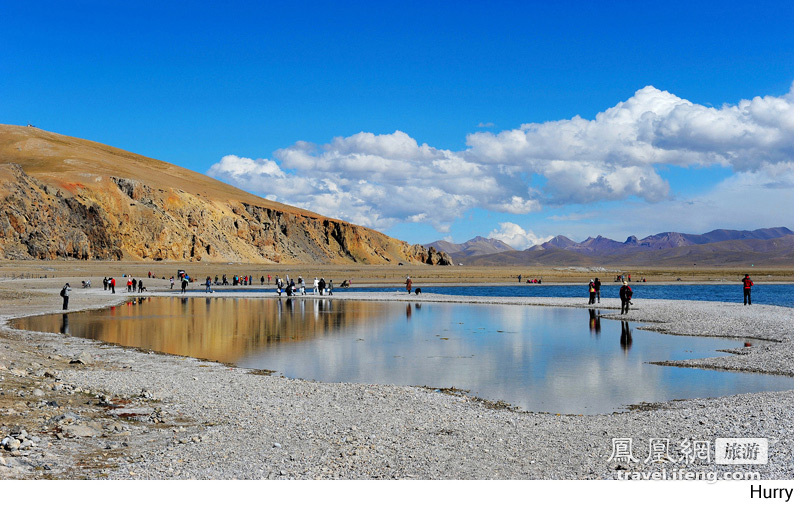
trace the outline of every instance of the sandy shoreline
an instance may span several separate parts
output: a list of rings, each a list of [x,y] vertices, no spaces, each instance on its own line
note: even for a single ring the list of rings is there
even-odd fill
[[[0,450],[0,478],[100,478],[439,478],[478,479],[617,478],[621,473],[662,470],[664,463],[645,463],[650,438],[670,438],[671,453],[679,455],[679,443],[738,437],[767,438],[771,448],[767,465],[720,465],[696,462],[666,465],[693,472],[759,472],[762,479],[793,479],[793,392],[776,392],[671,402],[614,415],[564,416],[493,409],[468,395],[449,395],[420,388],[305,381],[265,375],[196,359],[154,354],[72,337],[12,330],[5,323],[11,317],[58,311],[60,300],[52,281],[0,280],[0,357],[2,438],[25,431],[29,437],[16,438],[26,449]],[[639,299],[627,319],[666,333],[756,339],[751,347],[681,365],[793,375],[793,308]],[[424,294],[413,301],[540,305],[587,308],[584,299],[528,298],[519,299],[473,298]],[[95,286],[92,290],[75,289],[69,306],[75,310],[113,305],[124,300],[124,294],[108,295]],[[637,463],[610,462],[613,438],[631,438]],[[360,293],[336,290],[337,299],[409,301],[406,293]],[[618,301],[605,298],[600,308],[609,308],[608,318],[617,318]],[[272,294],[218,292],[215,296],[276,296]],[[168,291],[152,291],[150,295],[177,295]]]

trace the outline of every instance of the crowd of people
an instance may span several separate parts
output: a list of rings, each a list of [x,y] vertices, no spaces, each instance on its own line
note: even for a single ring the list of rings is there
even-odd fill
[[[288,296],[305,295],[322,295],[332,296],[334,282],[330,280],[326,281],[323,277],[315,278],[309,288],[302,276],[298,276],[297,281],[286,273],[285,278],[274,275],[274,285],[279,296],[284,293]],[[616,275],[615,282],[622,282],[619,292],[619,296],[621,303],[621,314],[627,314],[632,304],[633,291],[629,284],[630,275]],[[589,291],[589,304],[601,303],[601,282],[598,277],[590,280],[588,287]],[[142,293],[147,291],[142,279],[137,280],[133,277],[122,274],[126,281],[126,293]],[[211,276],[207,276],[204,283],[206,293],[213,293],[212,286],[226,286],[231,284],[228,280],[227,274],[222,274],[222,279],[216,274],[212,282]],[[748,274],[741,280],[743,284],[744,305],[752,305],[751,292],[754,283]],[[253,284],[253,275],[236,275],[232,279],[232,286],[247,286]],[[104,291],[110,291],[116,294],[116,279],[112,277],[104,277],[102,281]],[[63,309],[68,310],[69,297],[71,290],[69,283],[66,283],[59,293],[63,300]],[[183,271],[179,271],[178,275],[182,294],[185,294],[191,278]],[[271,274],[260,276],[260,284],[271,283],[273,278]],[[407,276],[405,282],[406,291],[410,294],[412,290],[412,277]],[[348,279],[341,282],[340,287],[346,288],[352,284],[352,280]],[[170,290],[175,287],[175,275],[169,278]],[[84,288],[90,287],[90,281],[81,281]],[[527,282],[542,283],[541,279],[527,280]],[[148,279],[156,278],[152,272],[148,272]],[[522,276],[518,275],[518,282],[521,282]],[[420,289],[416,288],[416,293],[420,294]]]

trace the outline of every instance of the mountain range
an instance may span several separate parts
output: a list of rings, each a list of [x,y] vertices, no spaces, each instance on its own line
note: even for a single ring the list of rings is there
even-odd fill
[[[584,266],[598,265],[681,266],[701,265],[705,266],[728,265],[734,266],[758,264],[762,266],[793,266],[793,232],[784,226],[747,231],[718,229],[700,235],[667,231],[640,239],[632,235],[622,242],[600,236],[588,238],[579,243],[561,235],[557,236],[546,242],[521,251],[504,249],[507,245],[501,241],[478,237],[462,244],[439,242],[429,244],[438,249],[442,243],[447,244],[447,251],[456,263],[468,265],[502,266],[525,265],[561,265]]]
[[[177,166],[98,143],[27,127],[0,124],[0,259],[44,259],[155,260],[268,263],[453,264],[447,254],[392,238],[377,231],[255,196],[209,177]]]

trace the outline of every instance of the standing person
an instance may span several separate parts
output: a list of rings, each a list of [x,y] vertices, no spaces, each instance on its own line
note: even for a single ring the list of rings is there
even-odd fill
[[[62,310],[66,310],[68,309],[69,297],[71,289],[69,283],[66,283],[62,288],[60,292],[60,296],[64,299],[63,300]]]
[[[210,276],[207,276],[206,283],[206,293],[211,293],[211,280]]]
[[[312,294],[316,294],[318,287],[319,280],[316,276],[314,279],[312,291]]]
[[[599,279],[595,277],[594,282],[595,289],[596,301],[598,303],[600,303],[600,291],[601,283]]]
[[[590,280],[589,285],[589,304],[595,304],[596,292],[595,284],[593,280]]]
[[[103,281],[104,291],[107,291],[108,287],[108,278],[106,277],[104,277]]]
[[[186,289],[188,285],[188,279],[186,276],[182,276],[184,277],[181,280],[181,293],[184,294],[186,293]]]
[[[623,281],[623,285],[620,289],[619,294],[621,302],[621,314],[627,314],[631,303],[631,299],[633,294],[632,289],[628,285],[628,281]]]
[[[742,279],[743,285],[744,305],[752,305],[751,298],[751,288],[754,283],[750,278],[748,274]]]
[[[406,284],[406,288],[409,295],[411,293],[412,283],[410,276],[407,276],[405,284]]]
[[[324,293],[326,285],[324,278],[320,278],[318,286],[318,290],[320,295],[324,295]]]
[[[114,278],[112,277],[110,278],[109,279],[109,285],[113,295],[114,293],[115,295],[115,288],[116,282]]]
[[[522,278],[521,274],[519,275],[518,276],[518,282],[521,283],[521,276]]]
[[[173,289],[174,287],[175,279],[174,281],[174,276],[171,276],[169,280],[170,284],[170,289]]]
[[[265,279],[263,275],[262,274],[260,281],[262,286],[264,285],[265,281]]]
[[[143,280],[140,279],[138,282],[138,292],[141,293],[145,290],[144,289]]]

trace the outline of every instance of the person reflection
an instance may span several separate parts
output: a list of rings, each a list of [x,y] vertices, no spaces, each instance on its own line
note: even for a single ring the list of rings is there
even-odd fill
[[[589,324],[590,334],[594,334],[596,337],[600,337],[601,327],[601,319],[596,309],[589,309]]]
[[[290,297],[287,297],[286,302],[285,300],[288,310],[290,318],[294,313],[294,299]]]
[[[621,327],[620,344],[622,349],[625,354],[627,354],[632,345],[632,336],[629,325],[628,321],[621,321]]]
[[[69,314],[65,313],[62,316],[62,321],[60,329],[60,333],[64,334],[68,334],[69,332],[69,322],[68,315]]]
[[[410,319],[412,314],[412,312],[411,303],[407,303],[406,310],[406,315],[407,319]]]

